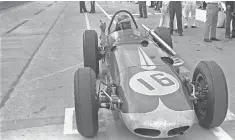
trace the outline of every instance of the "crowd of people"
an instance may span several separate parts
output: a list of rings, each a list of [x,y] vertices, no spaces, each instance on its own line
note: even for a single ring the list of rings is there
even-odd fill
[[[191,28],[197,28],[195,20],[196,20],[196,8],[205,9],[206,11],[206,19],[205,26],[204,41],[207,42],[216,41],[220,41],[216,36],[216,31],[218,19],[218,16],[219,8],[223,9],[222,5],[223,3],[219,1],[204,1],[198,6],[196,1],[151,1],[151,3],[149,7],[156,8],[154,9],[161,12],[160,26],[168,27],[170,29],[170,33],[173,34],[174,29],[174,25],[175,15],[176,17],[177,23],[177,27],[176,32],[180,35],[178,36],[183,36],[183,28],[182,19],[183,17],[185,22],[184,25],[184,29],[188,28],[189,18],[189,12],[191,15],[192,23]],[[225,28],[226,32],[225,33],[225,37],[229,39],[234,38],[235,38],[235,1],[225,1],[225,9],[226,17]],[[147,15],[147,10],[144,10],[147,8],[143,8],[141,7],[146,7],[146,1],[139,1],[139,14],[141,18],[143,14],[144,15]],[[232,30],[230,27],[232,21]],[[144,17],[147,18],[146,16]]]
[[[191,15],[192,22],[191,27],[192,28],[197,28],[196,23],[196,8],[205,9],[206,9],[206,19],[205,24],[204,41],[207,42],[216,41],[220,41],[216,36],[217,23],[218,23],[219,8],[223,9],[222,2],[218,1],[204,1],[199,3],[201,3],[198,7],[198,2],[194,1],[151,1],[149,7],[153,8],[157,11],[161,12],[160,26],[166,27],[170,29],[170,31],[171,35],[175,31],[179,34],[179,36],[183,36],[183,28],[185,29],[189,27],[189,19],[190,19],[189,15]],[[235,38],[235,1],[225,1],[225,5],[224,12],[226,13],[225,28],[225,37],[229,39],[234,38]],[[136,4],[139,4],[139,17],[137,18],[147,18],[147,2],[149,1],[136,1]],[[80,1],[80,12],[87,12],[85,4],[85,1]],[[95,13],[95,1],[90,1],[91,9],[90,13]],[[175,30],[174,27],[174,22],[176,16],[177,29]],[[182,18],[184,18],[184,25],[182,22]],[[231,21],[232,23],[232,30],[231,27]]]
[[[86,8],[86,6],[85,1],[79,1],[80,5],[80,13],[88,12]],[[95,13],[95,1],[90,1],[90,8],[91,6],[90,10],[91,9],[89,13]]]

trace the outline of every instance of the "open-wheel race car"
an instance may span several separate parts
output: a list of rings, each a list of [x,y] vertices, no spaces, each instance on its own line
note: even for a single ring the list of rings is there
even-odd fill
[[[121,10],[114,14],[108,27],[108,34],[101,36],[101,46],[98,45],[98,36],[95,30],[86,30],[83,35],[83,44],[84,68],[78,68],[75,74],[74,79],[75,112],[77,129],[80,134],[85,137],[94,137],[98,131],[98,112],[99,108],[104,108],[118,112],[120,118],[131,132],[141,137],[156,138],[164,138],[176,136],[184,134],[197,120],[200,125],[207,129],[220,126],[226,117],[228,105],[228,93],[226,80],[223,72],[220,66],[214,61],[201,61],[196,67],[191,78],[181,74],[180,69],[185,63],[173,49],[171,35],[169,29],[161,27],[151,30],[143,24],[145,34],[140,31],[131,13],[125,10]],[[111,33],[111,27],[114,22],[114,18],[122,12],[126,16],[120,15],[113,31]],[[130,28],[129,22],[134,22],[135,29]],[[95,81],[102,76],[99,84]],[[103,34],[106,26],[102,26]]]

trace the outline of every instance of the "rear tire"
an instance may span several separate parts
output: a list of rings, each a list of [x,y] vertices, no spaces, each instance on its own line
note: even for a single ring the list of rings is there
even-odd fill
[[[89,67],[91,68],[95,71],[96,75],[96,77],[99,73],[99,67],[98,52],[99,54],[98,45],[98,39],[97,32],[94,30],[85,30],[84,34],[83,35],[83,49],[84,63],[84,67]]]
[[[202,127],[207,128],[212,128],[220,126],[223,122],[226,116],[228,108],[228,94],[227,83],[223,72],[221,68],[216,62],[212,61],[203,61],[199,63],[194,71],[193,76],[193,82],[198,82],[198,83],[203,86],[198,86],[199,87],[204,87],[206,84],[208,90],[205,94],[205,101],[202,102],[198,101],[194,105],[195,112],[199,121],[199,123]],[[196,88],[197,89],[197,85]]]
[[[79,68],[76,72],[74,78],[74,85],[75,111],[76,123],[77,129],[80,134],[85,137],[93,137],[97,134],[98,130],[98,105],[96,97],[96,84],[95,73],[91,68],[87,67],[83,68]]]

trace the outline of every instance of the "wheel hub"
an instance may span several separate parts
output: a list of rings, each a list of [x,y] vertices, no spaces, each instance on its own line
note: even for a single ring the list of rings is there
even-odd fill
[[[195,85],[195,95],[197,98],[196,103],[195,101],[194,105],[197,111],[200,115],[198,115],[202,118],[204,118],[207,110],[208,101],[207,100],[208,86],[206,80],[202,74],[198,74],[196,78]]]

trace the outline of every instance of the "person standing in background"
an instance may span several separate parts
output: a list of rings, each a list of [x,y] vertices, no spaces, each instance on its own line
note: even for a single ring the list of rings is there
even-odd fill
[[[80,13],[87,12],[86,6],[85,5],[85,1],[79,1],[80,5]]]
[[[90,13],[95,13],[95,1],[90,1],[91,8]]]
[[[202,10],[206,10],[207,4],[204,0],[202,3]]]
[[[164,1],[162,2],[161,15],[159,27],[164,27],[169,28],[169,23],[170,21],[169,18],[170,20],[169,15],[169,6],[168,8],[169,4],[169,1]]]
[[[147,12],[146,1],[138,1],[139,5],[139,17],[137,18],[143,18],[141,17],[146,18],[147,18]]]
[[[230,39],[233,38],[235,38],[235,1],[227,1],[225,2],[226,6],[226,24],[225,26],[226,30],[225,37]],[[230,25],[232,20],[232,36],[231,38],[230,32],[231,32]]]
[[[151,1],[151,6],[150,4],[149,8],[153,8],[155,4],[155,1]]]
[[[220,41],[220,40],[216,38],[216,32],[218,17],[218,13],[219,9],[218,5],[219,1],[207,1],[206,14],[205,30],[204,37],[204,42],[219,41]]]
[[[184,7],[183,9],[185,22],[184,25],[185,30],[187,27],[188,29],[189,14],[190,12],[191,14],[191,16],[193,23],[191,26],[191,28],[196,28],[195,22],[196,14],[196,1],[186,1],[183,3]]]
[[[177,30],[179,34],[179,36],[183,36],[182,31],[183,33],[182,24],[182,6],[181,1],[171,1],[169,2],[169,6],[170,22],[170,33],[173,34],[174,26],[173,22],[174,22],[175,15],[176,15],[177,23]]]
[[[160,12],[160,8],[162,7],[162,1],[156,1],[156,7],[153,9]]]

